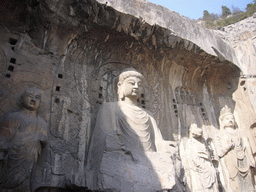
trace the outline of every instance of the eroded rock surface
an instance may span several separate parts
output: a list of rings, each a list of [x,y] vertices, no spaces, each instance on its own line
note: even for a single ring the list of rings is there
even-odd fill
[[[225,27],[221,30],[215,31],[214,32],[232,46],[236,53],[237,58],[240,62],[239,66],[242,72],[242,83],[245,91],[247,90],[250,98],[250,102],[252,102],[254,111],[256,111],[256,107],[255,96],[256,92],[255,88],[256,84],[255,80],[256,78],[256,69],[255,65],[256,59],[256,18],[252,16],[243,20],[239,22]]]
[[[32,1],[4,0],[0,7],[1,16],[0,41],[0,85],[1,89],[0,100],[0,112],[2,122],[8,113],[19,110],[18,97],[27,87],[35,87],[42,90],[42,99],[41,106],[38,110],[38,115],[45,119],[48,129],[48,144],[44,151],[44,155],[40,156],[36,164],[37,168],[33,178],[31,189],[41,191],[52,188],[52,190],[87,189],[86,178],[86,168],[88,156],[88,152],[95,127],[97,114],[101,106],[108,102],[117,102],[117,77],[126,67],[132,67],[144,75],[146,82],[141,97],[138,101],[138,105],[151,113],[164,139],[179,142],[179,153],[171,160],[175,163],[172,181],[183,183],[188,192],[190,177],[187,175],[187,186],[182,178],[183,169],[179,162],[181,158],[186,176],[189,168],[186,158],[186,144],[188,137],[188,127],[195,122],[203,131],[204,139],[214,140],[219,131],[218,119],[220,110],[224,105],[228,105],[234,114],[239,128],[248,133],[252,132],[255,126],[254,95],[249,93],[253,88],[246,79],[240,77],[242,66],[233,47],[210,31],[198,26],[188,19],[164,8],[144,1],[118,1],[108,1],[107,6],[104,2],[92,0],[59,1],[55,0]],[[249,134],[250,143],[256,142],[253,135]],[[143,174],[138,180],[143,179]],[[252,149],[255,155],[256,149]]]
[[[255,75],[256,73],[256,69],[254,65],[256,61],[256,18],[252,17],[250,17],[231,25],[222,28],[222,30],[214,31],[214,32],[231,45],[235,51],[240,64],[242,64],[238,67],[240,67],[245,76]]]

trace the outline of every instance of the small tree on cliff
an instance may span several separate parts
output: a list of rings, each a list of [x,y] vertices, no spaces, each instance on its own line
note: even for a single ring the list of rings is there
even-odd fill
[[[224,18],[231,14],[231,12],[229,8],[225,6],[220,7],[222,8],[222,17]]]
[[[204,10],[203,13],[203,20],[208,20],[208,19],[210,15],[210,13],[206,10]]]
[[[210,13],[206,10],[204,10],[203,13],[203,18],[201,18],[205,21],[213,21],[217,19],[218,19],[218,15],[213,13]]]
[[[246,11],[250,17],[254,12],[255,14],[256,11],[256,0],[254,0],[253,3],[247,4]]]
[[[231,7],[232,11],[233,14],[237,14],[241,12],[240,8],[238,7],[236,7],[232,5],[232,9]]]

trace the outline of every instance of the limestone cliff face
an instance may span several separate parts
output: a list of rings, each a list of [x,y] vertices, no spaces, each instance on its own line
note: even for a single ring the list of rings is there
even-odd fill
[[[256,18],[252,17],[250,17],[231,25],[222,28],[222,30],[215,30],[214,33],[218,36],[220,37],[231,46],[235,50],[236,56],[240,64],[239,68],[240,67],[244,75],[249,77],[251,74],[252,76],[256,74],[256,69],[255,65],[256,61]]]
[[[123,1],[115,0],[96,0],[99,2],[107,5],[112,7],[121,12],[133,15],[145,22],[149,23],[151,25],[158,25],[165,28],[169,29],[172,33],[178,36],[188,40],[196,44],[208,53],[222,58],[231,61],[239,66],[240,62],[236,57],[234,50],[220,38],[213,33],[212,31],[202,27],[203,26],[198,25],[190,19],[179,14],[162,6],[154,4],[145,0],[121,0]]]
[[[253,111],[256,111],[256,104],[255,95],[256,91],[254,82],[256,69],[255,64],[256,49],[255,42],[256,41],[255,34],[256,18],[251,17],[235,24],[223,28],[224,31],[217,31],[209,30],[196,24],[189,19],[173,11],[159,5],[156,5],[145,0],[125,0],[121,1],[115,0],[96,0],[99,2],[107,6],[114,7],[116,10],[133,15],[141,19],[141,21],[146,22],[152,25],[158,25],[169,30],[169,34],[173,34],[193,42],[210,55],[214,55],[218,57],[221,62],[227,60],[232,62],[240,68],[241,72],[241,79],[239,74],[236,75],[238,82],[236,89],[232,95],[232,100],[236,103],[234,108],[237,120],[241,127],[250,127],[255,120]],[[223,78],[221,78],[218,85],[222,84]],[[223,106],[226,101],[220,101]],[[217,90],[212,90],[213,93],[217,93]],[[229,76],[228,71],[225,76]],[[211,71],[211,75],[215,72]],[[245,122],[243,118],[247,119]],[[234,105],[230,103],[229,105]]]
[[[213,31],[216,35],[220,37],[231,46],[235,50],[236,56],[240,64],[239,66],[242,72],[241,81],[244,87],[244,91],[248,91],[249,96],[251,101],[253,105],[254,111],[256,111],[256,102],[255,98],[256,90],[256,65],[255,67],[256,61],[256,17],[252,16],[234,24],[227,26],[222,28],[222,30],[217,30]]]
[[[86,187],[85,169],[91,136],[95,126],[96,116],[103,103],[116,100],[116,78],[121,71],[128,67],[134,67],[144,75],[146,80],[144,89],[138,104],[152,113],[165,139],[180,141],[180,149],[184,151],[185,142],[188,137],[188,127],[191,123],[195,123],[204,129],[205,138],[214,138],[219,126],[218,121],[219,111],[224,105],[228,105],[235,113],[239,127],[248,130],[255,121],[254,102],[253,84],[250,85],[248,80],[240,77],[240,73],[253,71],[253,53],[243,51],[245,46],[252,45],[250,39],[255,43],[255,31],[247,33],[240,38],[249,38],[239,44],[243,53],[228,42],[211,31],[198,26],[191,20],[165,8],[145,1],[133,0],[109,0],[107,5],[104,0],[27,0],[23,1],[15,0],[3,0],[0,9],[1,16],[0,21],[0,113],[1,119],[8,113],[19,109],[18,101],[20,95],[25,88],[33,86],[43,91],[42,102],[39,113],[47,122],[49,142],[48,149],[39,161],[32,184],[32,189],[46,186],[53,187],[65,187],[67,184]],[[252,59],[249,64],[243,60]]]

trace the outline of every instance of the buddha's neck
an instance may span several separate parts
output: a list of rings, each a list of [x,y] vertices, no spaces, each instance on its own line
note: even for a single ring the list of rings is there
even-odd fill
[[[23,114],[31,117],[36,117],[36,111],[32,111],[25,108],[23,108],[22,111]]]
[[[225,130],[230,133],[234,133],[236,131],[235,128],[231,127],[225,127]]]
[[[130,105],[137,106],[138,104],[136,99],[132,99],[127,97],[126,96],[124,100],[122,100],[120,101]]]

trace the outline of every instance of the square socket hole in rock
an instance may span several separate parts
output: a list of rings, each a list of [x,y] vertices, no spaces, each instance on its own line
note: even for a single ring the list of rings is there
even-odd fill
[[[8,68],[8,72],[9,71],[13,72],[14,70],[14,66],[10,65]]]
[[[10,63],[16,64],[16,59],[15,58],[11,58],[10,61]]]
[[[58,74],[58,78],[62,79],[63,78],[63,74]]]
[[[56,86],[56,91],[60,91],[60,86]]]
[[[18,40],[13,38],[9,38],[9,44],[14,45],[16,44]]]

